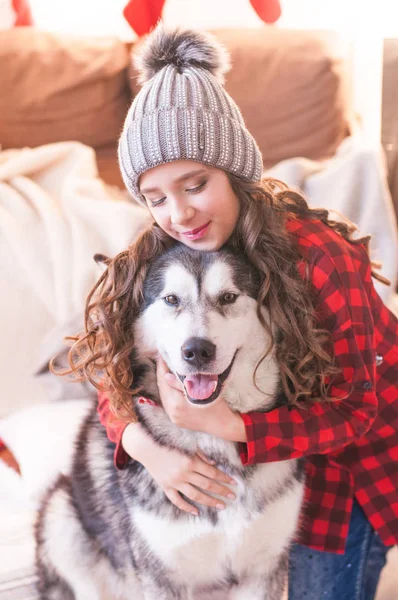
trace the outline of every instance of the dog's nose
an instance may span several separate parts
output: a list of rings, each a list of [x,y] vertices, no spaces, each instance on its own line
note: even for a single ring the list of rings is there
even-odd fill
[[[196,368],[200,369],[206,366],[215,358],[216,350],[216,346],[208,340],[201,338],[192,337],[187,340],[182,347],[182,355],[183,359]]]

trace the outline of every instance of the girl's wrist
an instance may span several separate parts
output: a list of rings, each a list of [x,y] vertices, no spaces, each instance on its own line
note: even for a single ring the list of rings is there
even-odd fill
[[[124,429],[121,440],[121,444],[125,452],[133,459],[143,464],[146,455],[153,441],[143,428],[137,421],[133,423],[129,423]]]
[[[235,417],[232,428],[233,441],[236,442],[243,442],[243,443],[247,442],[247,437],[245,424],[240,414],[241,413],[234,413]]]
[[[247,437],[245,425],[240,413],[232,413],[228,421],[224,426],[220,427],[218,425],[218,431],[213,434],[217,436],[228,441],[235,442],[247,442]]]

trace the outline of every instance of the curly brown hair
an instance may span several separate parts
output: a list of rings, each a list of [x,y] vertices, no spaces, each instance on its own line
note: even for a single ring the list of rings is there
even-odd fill
[[[304,197],[281,182],[270,178],[256,184],[228,174],[231,186],[240,203],[240,215],[234,231],[228,243],[237,253],[242,253],[261,275],[257,310],[260,321],[270,334],[280,369],[283,389],[289,404],[304,406],[310,401],[329,402],[328,389],[331,379],[339,370],[335,367],[329,331],[319,328],[314,308],[314,297],[308,277],[301,277],[296,264],[302,258],[296,245],[286,229],[286,218],[315,219],[320,220],[352,244],[364,244],[368,250],[370,236],[352,239],[357,227],[348,221],[333,221],[326,209],[310,209]],[[109,391],[112,410],[122,419],[135,420],[132,397],[141,391],[135,387],[130,358],[134,350],[133,324],[139,313],[143,302],[143,285],[150,264],[176,242],[154,223],[125,251],[106,261],[107,268],[88,296],[85,312],[85,332],[68,339],[74,342],[68,354],[70,369],[59,370],[51,365],[53,371],[61,375],[72,374],[76,380],[89,380],[96,388]],[[271,320],[278,334],[274,341],[271,332],[261,314],[261,308],[265,304],[270,314]],[[385,283],[390,282],[372,271],[373,276]]]

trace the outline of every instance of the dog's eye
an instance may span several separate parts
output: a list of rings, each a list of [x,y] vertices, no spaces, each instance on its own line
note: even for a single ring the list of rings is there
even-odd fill
[[[179,302],[179,300],[177,296],[173,295],[167,295],[164,299],[165,303],[173,306],[178,306]]]
[[[238,296],[238,295],[231,292],[227,292],[222,295],[220,299],[221,304],[225,305],[226,304],[232,304],[237,300]]]

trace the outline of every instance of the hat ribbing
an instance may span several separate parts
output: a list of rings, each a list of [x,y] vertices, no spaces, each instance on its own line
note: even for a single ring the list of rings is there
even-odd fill
[[[139,190],[138,183],[140,175],[150,168],[179,159],[190,159],[231,172],[249,181],[260,181],[263,165],[260,151],[254,139],[246,128],[239,108],[223,87],[219,80],[228,65],[223,58],[224,49],[207,34],[191,31],[172,30],[168,32],[159,26],[148,38],[145,48],[139,59],[142,74],[150,77],[135,98],[129,110],[119,142],[119,164],[126,187],[138,201],[144,202]]]

